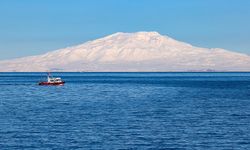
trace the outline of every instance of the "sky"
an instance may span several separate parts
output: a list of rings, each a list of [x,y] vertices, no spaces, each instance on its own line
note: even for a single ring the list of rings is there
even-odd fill
[[[169,36],[175,39],[189,43],[195,46],[210,48],[222,48],[250,55],[250,0],[0,0],[0,60],[15,58],[26,56],[42,54],[46,52],[79,44],[118,32],[156,31],[163,35]]]

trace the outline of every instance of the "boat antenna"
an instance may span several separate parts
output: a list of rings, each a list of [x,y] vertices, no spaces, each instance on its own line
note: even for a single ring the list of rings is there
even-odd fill
[[[49,83],[50,81],[50,80],[51,76],[50,78],[51,74],[49,70],[47,73],[47,79]]]

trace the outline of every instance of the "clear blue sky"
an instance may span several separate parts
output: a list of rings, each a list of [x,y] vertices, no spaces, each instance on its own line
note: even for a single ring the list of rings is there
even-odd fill
[[[31,55],[41,54],[45,52],[78,44],[117,32],[155,31],[192,44],[196,46],[209,47],[207,48],[218,47],[250,54],[250,0],[0,0],[0,60]]]

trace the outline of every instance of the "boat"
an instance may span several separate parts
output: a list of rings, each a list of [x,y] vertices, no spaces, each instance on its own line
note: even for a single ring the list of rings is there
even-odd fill
[[[47,81],[45,81],[39,82],[39,85],[64,85],[65,83],[66,82],[62,81],[62,79],[58,77],[56,78],[52,77],[49,72],[47,76]]]

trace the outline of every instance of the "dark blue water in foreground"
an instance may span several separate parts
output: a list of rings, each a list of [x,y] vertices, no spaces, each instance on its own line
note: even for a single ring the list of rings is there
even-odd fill
[[[36,85],[37,82],[43,79],[44,73],[0,73],[0,149],[114,149],[226,149],[250,149],[250,73],[57,73],[53,75],[62,77],[67,83],[63,86],[53,86],[49,87]]]

